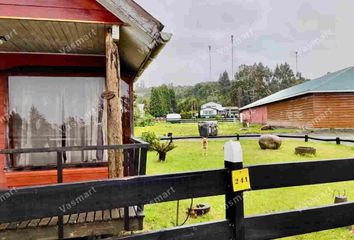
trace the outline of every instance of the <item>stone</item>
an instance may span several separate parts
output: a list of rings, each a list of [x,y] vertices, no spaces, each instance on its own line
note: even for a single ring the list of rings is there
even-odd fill
[[[305,155],[309,154],[310,155],[316,155],[316,149],[312,147],[305,147],[299,146],[301,147],[296,147],[295,150],[295,154],[300,155]]]
[[[262,149],[270,149],[275,150],[279,149],[282,143],[282,142],[281,138],[275,135],[262,135],[259,139],[259,145],[261,148]]]
[[[249,128],[250,125],[248,121],[244,121],[243,120],[242,125],[244,128]]]
[[[274,127],[273,127],[269,125],[266,125],[262,127],[261,130],[264,131],[270,130],[274,130]]]

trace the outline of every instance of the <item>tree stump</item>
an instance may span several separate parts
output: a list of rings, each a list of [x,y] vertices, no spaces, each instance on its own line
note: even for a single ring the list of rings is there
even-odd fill
[[[296,147],[295,150],[295,154],[300,155],[315,155],[316,153],[316,149],[312,147],[303,147],[299,146],[301,147]]]

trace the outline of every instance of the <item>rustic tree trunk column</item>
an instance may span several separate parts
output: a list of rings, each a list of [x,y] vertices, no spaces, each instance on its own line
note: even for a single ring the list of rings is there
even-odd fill
[[[107,113],[108,135],[108,144],[111,145],[123,144],[122,117],[122,107],[120,93],[120,83],[121,79],[120,72],[120,67],[119,50],[117,45],[114,41],[112,37],[112,32],[109,28],[106,33],[106,80],[105,82],[106,90],[104,94],[107,101]],[[124,177],[124,158],[122,150],[108,150],[108,160],[109,178],[119,178]]]

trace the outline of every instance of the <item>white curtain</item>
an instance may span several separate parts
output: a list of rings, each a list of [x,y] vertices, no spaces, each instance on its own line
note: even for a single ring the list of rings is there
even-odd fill
[[[105,141],[106,118],[103,103],[100,96],[104,88],[104,78],[82,77],[16,77],[9,77],[9,100],[10,120],[9,124],[10,146],[16,148],[32,148],[74,146],[103,145]],[[23,154],[15,156],[15,166],[43,166],[56,164],[56,153],[42,153],[38,154]],[[105,158],[102,151],[94,151],[88,152],[65,152],[66,163],[75,163],[84,162],[101,161]]]

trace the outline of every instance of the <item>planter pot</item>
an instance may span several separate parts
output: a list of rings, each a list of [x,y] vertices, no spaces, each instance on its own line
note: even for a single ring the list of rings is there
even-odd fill
[[[164,152],[160,152],[162,153],[159,153],[159,160],[161,161],[165,161],[166,159],[166,155],[168,154]]]

